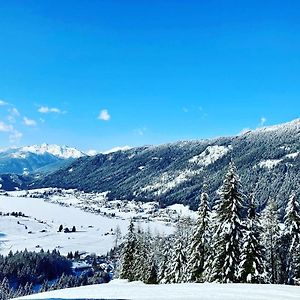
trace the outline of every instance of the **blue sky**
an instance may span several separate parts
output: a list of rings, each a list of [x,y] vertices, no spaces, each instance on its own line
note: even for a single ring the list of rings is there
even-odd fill
[[[129,1],[92,1],[53,1],[16,1],[0,1],[0,147],[48,142],[78,147],[83,150],[105,150],[116,146],[154,144],[179,140],[194,139],[237,134],[244,129],[285,122],[299,117],[300,107],[300,17],[300,1],[168,1]]]

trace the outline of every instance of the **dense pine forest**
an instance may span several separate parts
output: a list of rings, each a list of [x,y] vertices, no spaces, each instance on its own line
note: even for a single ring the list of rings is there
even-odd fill
[[[110,281],[110,277],[107,269],[97,265],[95,256],[94,259],[93,267],[83,272],[75,272],[71,265],[80,258],[77,251],[73,254],[71,251],[67,257],[62,256],[57,250],[49,251],[32,252],[25,250],[17,253],[10,252],[7,256],[0,256],[0,300],[4,300],[29,295],[38,292],[42,292],[86,285],[104,283]]]
[[[131,222],[122,250],[118,276],[132,281],[139,280],[150,284],[161,283],[204,282],[237,283],[259,283],[288,284],[295,285],[300,283],[300,209],[296,194],[287,195],[288,201],[283,220],[279,218],[277,203],[270,198],[265,208],[259,213],[256,206],[257,200],[254,193],[245,196],[235,165],[231,161],[219,193],[219,199],[211,209],[208,195],[204,187],[201,195],[196,222],[188,218],[182,218],[178,222],[175,234],[167,237],[155,236],[138,228]]]

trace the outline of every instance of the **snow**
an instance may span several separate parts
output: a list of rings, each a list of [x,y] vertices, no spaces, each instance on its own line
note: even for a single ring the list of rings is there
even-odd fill
[[[297,157],[300,153],[299,151],[297,152],[291,153],[286,155],[287,158],[292,158],[293,159]]]
[[[189,180],[195,176],[199,174],[199,170],[195,171],[188,169],[179,172],[173,173],[164,172],[161,176],[160,176],[151,184],[146,186],[141,189],[143,191],[153,191],[155,195],[159,196],[165,193],[179,185]]]
[[[214,146],[208,146],[203,152],[198,155],[195,156],[190,159],[189,160],[190,163],[195,163],[198,165],[206,167],[207,166],[213,163],[219,159],[227,154],[231,149],[231,147],[221,146],[216,145]]]
[[[175,204],[168,206],[168,210],[172,210],[176,211],[179,215],[187,217],[191,217],[195,219],[196,219],[197,215],[197,212],[190,210],[189,206],[185,206],[182,204]]]
[[[108,154],[120,151],[126,151],[131,149],[133,148],[127,145],[125,146],[118,146],[108,150],[102,152],[102,154]]]
[[[107,284],[94,285],[47,292],[28,296],[18,299],[107,299],[152,300],[165,300],[169,299],[192,300],[212,300],[216,299],[229,300],[292,300],[300,299],[300,288],[293,286],[276,285],[240,284],[193,283],[173,284],[147,285],[140,282],[128,282],[124,280],[114,280]]]
[[[85,154],[77,149],[66,146],[50,145],[45,143],[41,145],[38,145],[27,146],[20,148],[18,153],[21,155],[24,155],[24,152],[29,152],[37,154],[43,154],[48,153],[53,155],[64,159],[73,158],[78,158],[84,156],[85,156]]]
[[[271,169],[278,165],[282,160],[283,159],[268,159],[270,160],[265,160],[258,163],[258,166],[262,168],[266,168]]]
[[[299,129],[300,127],[300,118],[294,120],[293,121],[282,124],[272,126],[268,126],[256,129],[257,130],[251,131],[254,133],[267,132],[280,131],[284,131],[289,130],[295,128],[295,129]]]
[[[114,244],[114,231],[118,225],[123,235],[127,233],[127,228],[129,224],[129,220],[133,213],[123,218],[119,217],[114,218],[97,214],[74,207],[78,204],[78,200],[71,193],[61,205],[47,201],[41,198],[21,197],[25,192],[21,191],[12,193],[19,196],[12,197],[6,196],[0,196],[0,211],[7,213],[15,211],[24,213],[27,217],[0,216],[1,230],[5,236],[0,237],[0,241],[5,241],[1,245],[1,253],[6,254],[10,251],[23,250],[26,248],[32,251],[43,248],[44,250],[57,248],[62,254],[66,254],[71,251],[76,251],[100,254],[104,254],[112,248]],[[173,227],[163,222],[157,221],[139,220],[140,226],[146,229],[149,227],[152,232],[159,232],[163,234],[169,234],[173,231]],[[70,229],[74,225],[78,231],[74,233],[69,233],[57,232],[60,224]],[[54,197],[51,201],[56,201]]]

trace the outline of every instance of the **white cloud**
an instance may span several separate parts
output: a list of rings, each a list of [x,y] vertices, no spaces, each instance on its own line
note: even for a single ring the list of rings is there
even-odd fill
[[[13,143],[17,142],[22,138],[23,134],[20,132],[16,130],[12,130],[14,131],[10,134],[9,139],[10,142]]]
[[[50,108],[46,106],[41,106],[38,110],[38,112],[45,114],[50,113],[55,113],[60,114],[61,112],[61,110],[57,108]]]
[[[5,132],[9,133],[9,141],[12,143],[17,142],[22,138],[23,134],[14,128],[11,124],[7,124],[1,121],[0,122],[0,132]]]
[[[25,118],[24,116],[23,121],[26,126],[36,126],[36,124],[37,124],[35,120],[30,119],[26,117]]]
[[[266,124],[267,119],[265,117],[261,117],[260,122],[260,126],[264,126],[265,122]]]
[[[15,117],[19,116],[20,116],[20,115],[19,111],[15,108],[10,109],[9,111],[12,116],[17,116]]]
[[[100,111],[98,118],[99,120],[108,121],[112,118],[111,117],[107,109],[104,109]]]
[[[182,108],[183,112],[188,113],[189,111],[189,109],[185,107]]]
[[[12,125],[4,123],[5,122],[0,121],[0,132],[12,132],[14,128],[13,127]]]
[[[20,116],[20,114],[18,110],[14,107],[14,108],[8,110],[9,112],[9,116],[8,114],[7,119],[10,123],[14,123],[16,122],[16,118]]]
[[[0,106],[4,106],[9,104],[3,100],[0,100]]]

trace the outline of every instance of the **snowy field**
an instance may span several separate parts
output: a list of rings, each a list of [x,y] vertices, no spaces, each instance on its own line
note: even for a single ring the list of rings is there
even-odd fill
[[[189,300],[274,300],[300,300],[300,287],[291,286],[275,285],[238,284],[216,284],[212,283],[198,284],[193,283],[161,285],[147,285],[140,282],[135,282],[129,283],[123,280],[114,280],[107,284],[80,287],[54,291],[24,297],[21,299],[107,299],[148,300],[164,300],[168,299]]]
[[[10,251],[23,250],[26,248],[31,251],[40,251],[41,248],[48,250],[58,249],[62,254],[66,254],[70,251],[76,251],[100,254],[104,254],[111,249],[114,244],[115,238],[114,232],[117,226],[120,227],[122,234],[126,234],[129,222],[129,218],[116,218],[106,217],[82,210],[73,206],[64,206],[49,202],[39,198],[0,196],[0,211],[7,213],[15,211],[24,213],[27,217],[0,216],[0,240],[2,242],[0,250],[2,254],[6,254]],[[163,222],[157,222],[141,221],[137,224],[146,229],[149,227],[152,232],[156,232],[168,234],[173,231],[173,226],[168,226]],[[78,232],[70,233],[57,232],[60,224],[71,229],[75,225]]]

